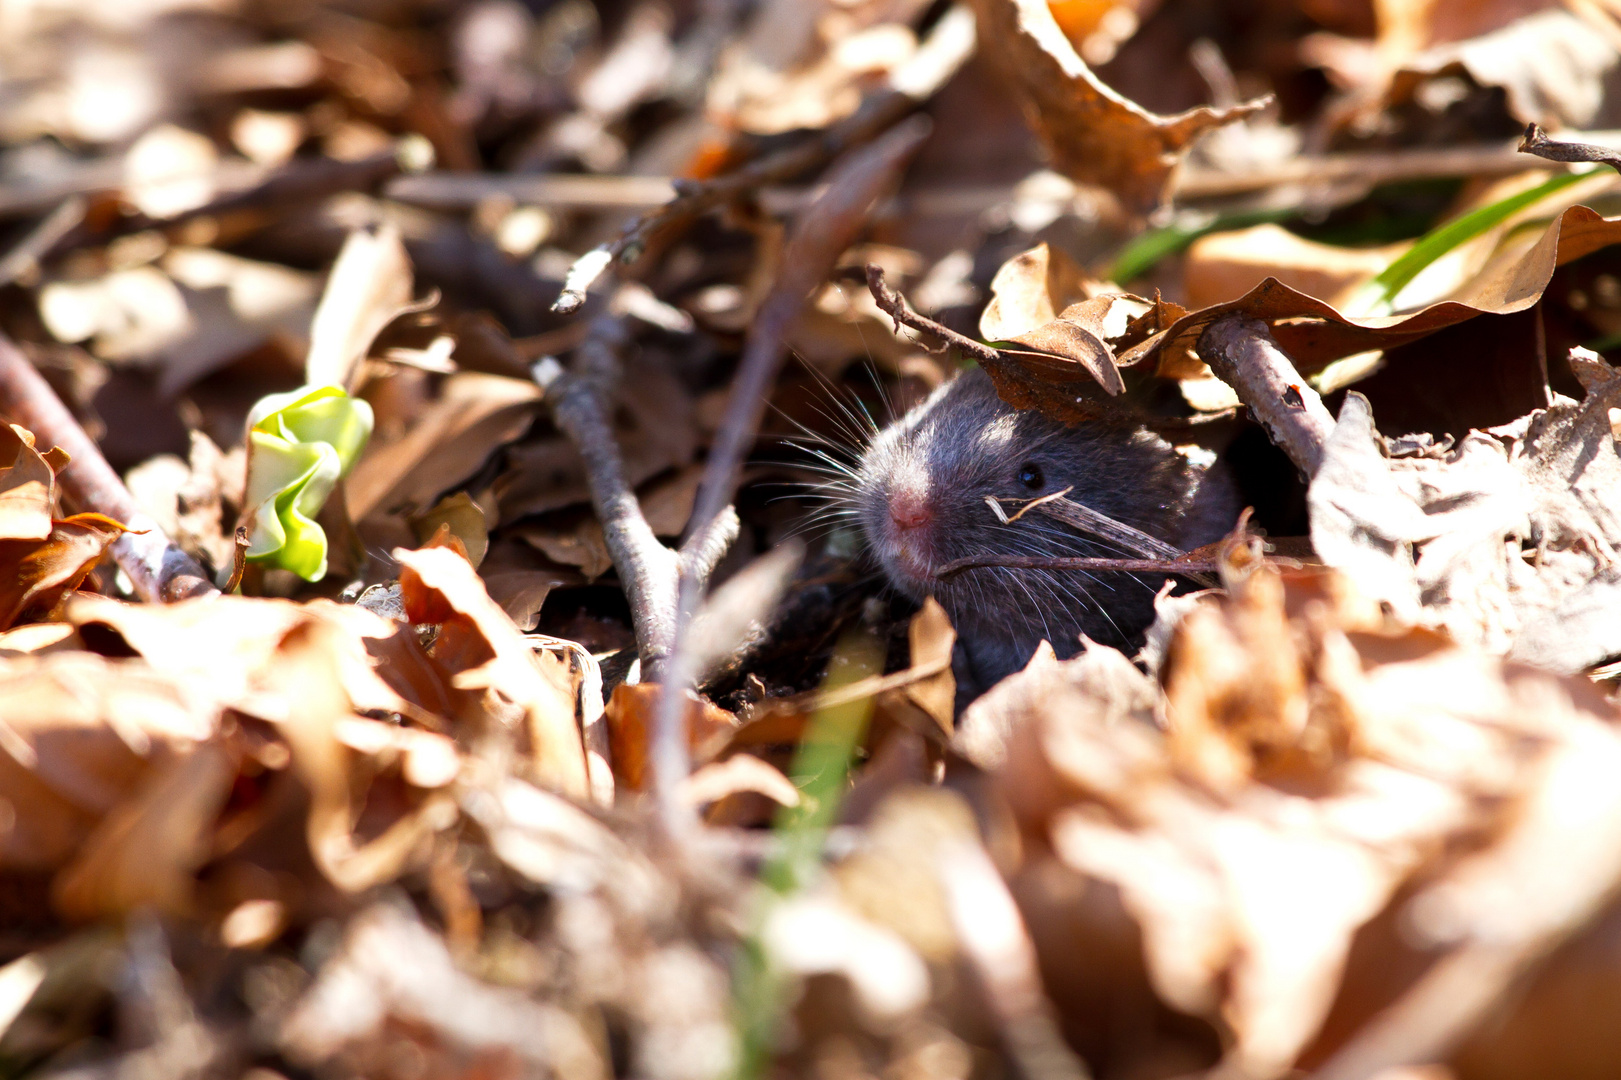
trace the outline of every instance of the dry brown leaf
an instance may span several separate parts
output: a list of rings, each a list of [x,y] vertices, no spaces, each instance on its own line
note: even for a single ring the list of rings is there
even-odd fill
[[[1621,463],[1607,413],[1621,398],[1621,377],[1591,353],[1589,398],[1580,403],[1562,398],[1510,425],[1469,434],[1451,451],[1388,460],[1365,398],[1348,394],[1321,469],[1309,491],[1314,546],[1325,563],[1345,571],[1363,592],[1390,606],[1400,619],[1444,629],[1459,641],[1570,674],[1621,654],[1621,615],[1613,604],[1619,589],[1614,563],[1621,546]]]
[[[1607,219],[1585,206],[1574,206],[1557,217],[1528,251],[1509,259],[1491,263],[1449,298],[1405,314],[1351,318],[1328,302],[1291,288],[1271,276],[1240,298],[1189,313],[1143,343],[1122,352],[1117,359],[1121,366],[1153,365],[1161,377],[1197,378],[1204,370],[1196,355],[1198,338],[1208,326],[1226,315],[1237,313],[1270,322],[1276,340],[1305,374],[1317,371],[1329,361],[1373,349],[1396,347],[1477,317],[1525,311],[1538,303],[1554,269],[1621,240],[1621,220]]]
[[[427,543],[443,526],[458,540],[467,558],[476,567],[482,563],[489,546],[489,527],[483,509],[463,490],[443,498],[425,512],[410,519],[420,541]]]
[[[355,832],[360,810],[366,803],[366,783],[355,779],[354,754],[340,735],[341,726],[352,717],[353,706],[343,688],[334,659],[344,634],[332,624],[309,620],[291,630],[282,641],[276,662],[267,674],[270,690],[292,706],[277,724],[291,751],[291,766],[311,793],[305,832],[311,856],[326,877],[343,891],[356,892],[393,880],[407,868],[425,863],[432,836],[456,820],[454,805],[441,793],[430,794],[391,821],[380,833],[362,841]],[[439,767],[435,762],[425,767],[431,775]]]
[[[1016,87],[1030,123],[1041,136],[1058,170],[1076,181],[1098,184],[1110,190],[1131,210],[1144,214],[1161,203],[1180,155],[1198,134],[1257,112],[1267,103],[1261,100],[1225,109],[1200,107],[1167,118],[1147,111],[1103,84],[1080,57],[1055,20],[1046,0],[978,0],[975,6],[980,18],[980,43],[993,52],[1009,81]]]
[[[378,674],[367,644],[397,636],[400,627],[358,606],[319,600],[303,605],[280,600],[224,596],[194,599],[167,605],[128,604],[102,597],[82,595],[70,599],[62,617],[77,628],[95,623],[115,629],[123,640],[157,670],[186,682],[198,696],[274,721],[284,718],[289,707],[287,700],[260,691],[279,661],[281,643],[300,626],[318,622],[333,627],[331,660],[340,672],[344,689],[357,708],[390,712],[420,712]]]
[[[604,1080],[608,1073],[598,1051],[574,1016],[553,1004],[538,1002],[514,987],[492,986],[461,969],[441,938],[407,910],[378,903],[351,921],[335,958],[323,967],[319,978],[276,1027],[277,1044],[294,1061],[315,1065],[345,1051],[360,1056],[369,1045],[373,1055],[414,1051],[413,1059],[432,1069],[435,1055],[447,1057],[437,1075],[468,1069],[476,1075],[504,1075],[508,1069],[555,1070],[583,1080]]]
[[[0,461],[10,457],[13,463],[0,471],[0,541],[19,540],[43,541],[50,535],[55,506],[55,473],[63,464],[52,465],[34,446],[34,439],[31,433],[15,425],[8,425],[0,434]],[[58,449],[55,453],[63,460],[66,456]]]
[[[78,855],[86,839],[108,815],[136,795],[153,776],[216,736],[216,711],[180,679],[154,671],[142,661],[110,661],[81,651],[42,656],[0,658],[0,796],[10,828],[0,836],[0,864],[16,869],[54,870]]]
[[[1352,934],[1389,905],[1405,881],[1442,869],[1473,876],[1475,860],[1534,894],[1541,909],[1561,891],[1512,870],[1528,851],[1552,849],[1496,830],[1510,822],[1557,849],[1558,828],[1546,819],[1522,818],[1513,797],[1584,789],[1545,770],[1588,747],[1603,761],[1621,752],[1611,707],[1588,685],[1511,666],[1425,633],[1388,628],[1343,579],[1324,571],[1280,572],[1264,563],[1229,581],[1229,598],[1199,600],[1177,628],[1166,676],[1165,732],[1156,727],[1154,685],[1117,653],[1094,646],[1070,662],[1041,656],[970,707],[960,740],[997,769],[1000,788],[1025,826],[1044,828],[1061,861],[1085,876],[1112,884],[1143,935],[1144,960],[1159,996],[1179,1010],[1222,1017],[1234,1037],[1227,1065],[1245,1075],[1276,1076],[1290,1068],[1329,1015],[1347,963],[1380,963],[1351,953]],[[1501,941],[1504,935],[1570,934],[1582,918],[1561,907],[1551,923],[1490,891],[1493,927],[1435,916],[1458,940]],[[1585,913],[1621,872],[1608,857],[1572,891]],[[1112,933],[1105,910],[1071,910],[1072,933]],[[1452,871],[1448,854],[1485,844]],[[1001,764],[984,747],[1006,747]]]
[[[114,809],[86,839],[73,861],[53,881],[53,903],[66,918],[76,921],[124,916],[147,907],[172,916],[191,913],[196,873],[213,854],[213,827],[226,802],[237,776],[240,753],[216,738],[151,770],[133,796]]]
[[[556,685],[538,664],[512,619],[491,599],[467,559],[446,548],[426,548],[418,551],[394,550],[402,568],[401,584],[413,622],[432,621],[442,624],[433,652],[436,658],[457,658],[451,684],[458,689],[496,692],[523,710],[531,771],[539,782],[578,799],[588,797],[587,763],[572,688]]]
[[[631,791],[645,791],[650,781],[651,729],[663,688],[657,684],[621,684],[615,687],[606,708],[606,714],[614,775],[617,783]],[[737,717],[689,691],[685,718],[689,750],[694,761],[702,765],[714,759],[738,728]]]
[[[1071,305],[1098,296],[1100,284],[1089,279],[1083,270],[1063,252],[1046,243],[1042,243],[1009,259],[999,267],[991,283],[991,297],[981,315],[979,325],[981,336],[990,341],[1010,340],[1019,334],[1054,321],[1060,312]]]
[[[305,383],[314,386],[336,386],[349,389],[358,366],[381,329],[400,315],[423,307],[412,300],[412,267],[396,226],[386,225],[375,232],[357,231],[350,234],[333,266],[311,326],[310,347],[305,366]]]
[[[1481,3],[1474,0],[1452,0],[1434,5],[1385,3],[1380,22],[1381,57],[1395,73],[1380,105],[1408,101],[1428,78],[1466,73],[1479,86],[1502,88],[1509,113],[1520,122],[1563,128],[1603,128],[1613,126],[1620,112],[1611,86],[1621,35],[1613,13],[1602,12],[1597,5],[1562,5],[1549,0],[1515,0]],[[1403,26],[1416,14],[1428,25]],[[1423,50],[1403,56],[1415,45]]]
[[[44,541],[0,540],[0,628],[8,627],[25,615],[51,613],[71,591],[77,588],[101,560],[107,549],[126,529],[124,525],[98,513],[80,513],[51,523],[50,535]]]
[[[1271,277],[1289,288],[1340,307],[1350,292],[1381,272],[1408,246],[1404,244],[1372,248],[1355,248],[1312,242],[1272,223],[1245,229],[1214,233],[1195,241],[1189,248],[1183,263],[1187,305],[1195,310],[1236,299]]]
[[[491,375],[463,372],[446,378],[439,397],[398,440],[374,439],[346,481],[346,499],[356,522],[378,513],[388,513],[400,506],[427,507],[444,492],[473,475],[495,449],[519,437],[531,423],[540,392],[533,382]],[[503,507],[502,520],[513,516]]]

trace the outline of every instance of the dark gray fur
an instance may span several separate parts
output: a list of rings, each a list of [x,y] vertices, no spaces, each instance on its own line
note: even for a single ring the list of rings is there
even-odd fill
[[[1239,508],[1237,494],[1222,464],[1201,469],[1159,435],[1142,428],[1094,424],[1069,427],[1002,402],[983,369],[963,373],[874,437],[861,458],[854,484],[854,508],[868,547],[893,587],[917,600],[932,593],[948,613],[960,638],[959,670],[982,690],[1023,666],[1043,638],[1064,658],[1078,652],[1080,635],[1120,647],[1131,647],[1153,619],[1153,594],[1164,577],[976,567],[943,581],[922,573],[959,558],[1002,555],[1135,557],[1035,511],[1006,526],[998,521],[984,497],[996,496],[1010,516],[1029,498],[1072,487],[1069,498],[1185,550],[1219,539],[1233,526]],[[899,487],[929,507],[929,523],[910,530],[899,529],[890,518],[890,497]],[[1017,476],[1032,461],[1046,478],[1040,490],[1029,490]],[[914,561],[906,566],[908,545]]]

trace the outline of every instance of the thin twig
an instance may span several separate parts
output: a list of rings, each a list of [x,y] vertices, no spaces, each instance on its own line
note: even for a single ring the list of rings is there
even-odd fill
[[[18,347],[6,337],[0,335],[0,412],[32,432],[41,445],[61,447],[72,459],[58,477],[69,500],[82,510],[99,512],[131,528],[111,546],[112,556],[142,600],[169,602],[218,592],[201,566],[166,536],[159,524],[140,508],[132,495],[102,455],[97,446]]]
[[[398,151],[389,150],[350,162],[324,158],[292,161],[268,173],[256,166],[239,170],[222,166],[218,174],[225,189],[207,203],[166,218],[155,218],[140,213],[120,219],[109,228],[86,222],[64,233],[54,245],[39,254],[40,261],[87,244],[104,243],[115,237],[153,229],[162,230],[173,236],[188,223],[204,218],[222,219],[235,215],[251,215],[267,223],[275,221],[277,212],[291,205],[318,200],[347,191],[370,191],[398,173],[402,167]],[[247,183],[240,187],[222,182],[227,180]]]
[[[700,658],[682,634],[695,615],[703,586],[701,553],[709,551],[712,523],[730,506],[744,457],[753,443],[787,348],[786,337],[813,293],[831,273],[839,256],[858,239],[873,205],[896,184],[904,168],[932,129],[929,119],[920,116],[906,120],[866,146],[854,151],[830,173],[824,193],[796,223],[784,253],[781,274],[754,317],[727,405],[710,452],[690,520],[679,597],[675,651],[665,671],[664,688],[655,719],[651,759],[654,788],[663,825],[671,833],[683,832],[692,812],[680,796],[689,766],[683,721],[686,689],[696,680]]]
[[[544,385],[554,421],[576,445],[585,464],[588,485],[605,540],[630,606],[645,681],[661,681],[674,642],[680,573],[689,565],[704,580],[738,533],[736,513],[718,514],[695,548],[676,553],[657,539],[624,472],[622,457],[611,424],[613,392],[620,376],[619,354],[630,342],[620,318],[604,314],[593,321],[588,334],[575,353],[575,371],[548,379],[537,364],[537,380]]]
[[[1253,416],[1308,479],[1320,468],[1325,444],[1336,423],[1318,394],[1299,374],[1289,357],[1280,349],[1264,322],[1236,314],[1222,318],[1203,331],[1197,352],[1217,377],[1231,386]]]
[[[898,291],[888,285],[882,268],[874,264],[868,264],[865,269],[868,287],[878,308],[892,319],[897,330],[903,325],[932,337],[946,346],[953,347],[973,358],[984,366],[996,366],[1007,362],[998,349],[975,340],[921,315],[912,310]]]
[[[37,269],[42,259],[65,237],[83,222],[88,204],[83,196],[73,196],[65,200],[31,229],[29,233],[0,259],[0,285],[7,285]]]
[[[1536,123],[1528,124],[1518,148],[1519,153],[1530,155],[1553,162],[1568,163],[1582,163],[1589,162],[1605,164],[1621,172],[1621,154],[1609,147],[1582,142],[1574,142],[1550,139]]]
[[[1149,534],[1118,521],[1078,501],[1061,497],[1040,502],[1036,508],[1040,513],[1054,518],[1080,531],[1112,543],[1129,551],[1141,558],[1153,560],[1176,560],[1184,554],[1179,549]]]
[[[750,191],[809,172],[852,147],[868,142],[899,122],[931,96],[966,60],[973,50],[973,16],[960,6],[941,19],[909,64],[893,73],[887,87],[867,99],[855,113],[796,145],[758,159],[734,171],[703,182],[676,182],[674,199],[635,218],[615,239],[581,256],[571,268],[552,310],[564,314],[575,312],[584,302],[587,290],[611,265],[633,263],[660,231],[732,202]]]
[[[1547,165],[1527,158],[1512,141],[1492,144],[1317,155],[1306,155],[1237,172],[1190,167],[1181,172],[1172,189],[1178,201],[1225,198],[1291,186],[1349,185],[1358,192],[1375,186],[1414,180],[1508,175],[1536,168],[1554,168],[1560,160],[1598,160],[1593,158],[1571,159],[1545,158]],[[1565,133],[1600,147],[1621,147],[1621,130]],[[1573,145],[1560,141],[1551,145]]]

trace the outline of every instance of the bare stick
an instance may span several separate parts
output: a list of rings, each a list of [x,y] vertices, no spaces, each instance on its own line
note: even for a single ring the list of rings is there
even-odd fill
[[[1054,518],[1082,532],[1115,544],[1144,559],[1175,560],[1184,554],[1179,549],[1149,534],[1118,521],[1080,502],[1061,497],[1042,501],[1034,507],[1038,512]]]
[[[900,121],[934,93],[973,52],[973,15],[960,6],[943,17],[912,59],[891,75],[888,87],[871,97],[852,115],[793,147],[762,157],[733,172],[699,183],[677,181],[675,198],[637,217],[612,241],[581,256],[570,269],[552,311],[565,314],[574,312],[583,304],[587,290],[612,264],[634,262],[659,231],[732,202],[747,192],[806,173],[852,147],[868,142]]]
[[[645,681],[660,681],[673,646],[680,575],[688,561],[703,580],[736,536],[738,525],[735,512],[718,515],[693,554],[673,552],[656,538],[626,477],[622,457],[610,423],[613,390],[620,377],[619,355],[630,339],[620,319],[605,314],[592,322],[589,333],[575,353],[575,372],[547,378],[537,369],[537,380],[543,383],[554,420],[576,445],[585,463],[588,485],[605,540],[629,603]]]
[[[1621,154],[1609,147],[1581,142],[1572,142],[1550,139],[1536,123],[1528,124],[1518,148],[1519,152],[1554,162],[1569,163],[1582,163],[1589,162],[1605,164],[1621,172]]]
[[[1236,172],[1191,167],[1180,173],[1172,190],[1179,201],[1223,198],[1293,186],[1341,185],[1358,192],[1381,184],[1426,179],[1509,175],[1540,167],[1552,169],[1565,160],[1600,160],[1596,158],[1552,158],[1530,149],[1522,150],[1512,142],[1477,145],[1419,148],[1389,151],[1305,155]],[[1621,130],[1564,132],[1590,146],[1621,148]],[[1525,153],[1534,153],[1547,163],[1527,159]],[[1551,145],[1559,147],[1576,144],[1550,140]]]
[[[69,500],[82,510],[97,512],[123,523],[134,531],[123,534],[110,548],[114,559],[142,600],[169,602],[218,592],[201,566],[166,536],[157,522],[139,508],[132,495],[102,455],[97,446],[18,347],[8,339],[0,335],[0,412],[32,432],[41,445],[61,447],[72,459],[58,477]]]
[[[84,220],[88,204],[83,196],[71,196],[43,219],[16,245],[0,261],[0,285],[10,284],[27,274],[37,270],[41,259]]]
[[[689,525],[677,614],[676,648],[665,671],[664,688],[655,718],[651,759],[654,789],[664,827],[672,834],[684,832],[692,811],[680,796],[689,765],[684,722],[686,689],[697,679],[700,658],[682,633],[694,617],[702,590],[702,555],[711,545],[706,538],[714,522],[731,503],[743,459],[754,440],[787,348],[786,336],[816,288],[828,277],[840,255],[859,237],[872,206],[892,188],[932,127],[927,117],[915,117],[902,122],[869,145],[855,151],[830,172],[824,193],[796,223],[783,257],[781,276],[763,301],[751,325],[726,410],[710,452]]]
[[[1324,447],[1336,423],[1315,390],[1301,377],[1288,356],[1277,345],[1265,323],[1236,314],[1222,318],[1205,329],[1199,341],[1198,353],[1217,377],[1232,387],[1251,413],[1308,479],[1315,474],[1322,462]]]

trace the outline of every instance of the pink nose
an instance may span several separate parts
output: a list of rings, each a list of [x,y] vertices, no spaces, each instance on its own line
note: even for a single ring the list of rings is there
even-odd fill
[[[889,500],[889,513],[892,520],[898,527],[908,530],[915,529],[928,524],[932,518],[932,511],[923,496],[916,491],[905,489],[898,489],[891,492]]]

